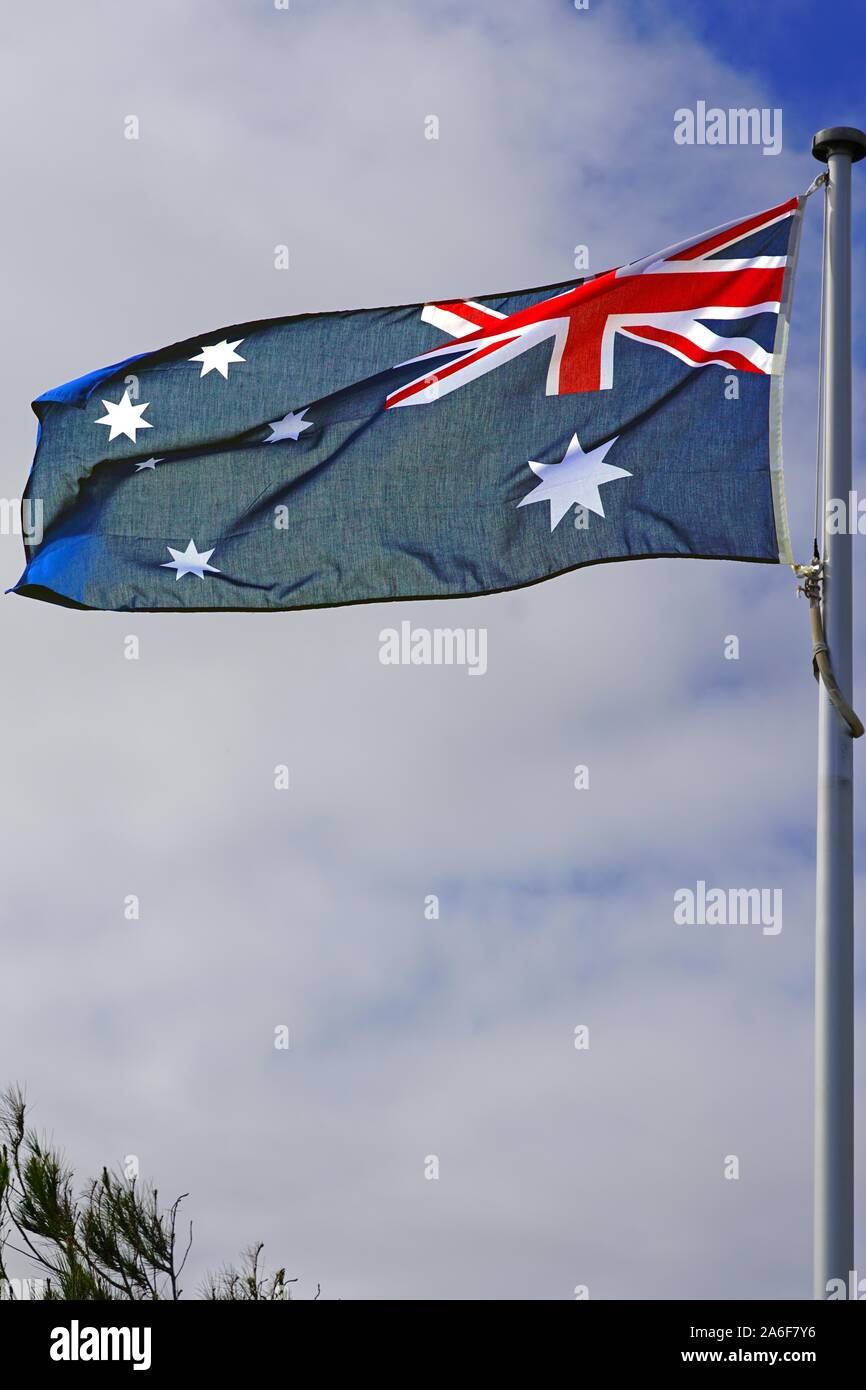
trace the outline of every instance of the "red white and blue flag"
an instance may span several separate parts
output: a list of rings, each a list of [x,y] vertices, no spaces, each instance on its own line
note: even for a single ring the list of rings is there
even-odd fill
[[[47,392],[33,404],[41,424],[37,452],[25,500],[42,506],[40,533],[26,535],[27,565],[16,591],[32,597],[84,607],[124,609],[281,609],[390,599],[462,596],[515,588],[597,561],[668,556],[791,562],[782,483],[780,393],[803,198],[794,198],[581,282],[391,308],[295,316],[228,327],[119,363]]]

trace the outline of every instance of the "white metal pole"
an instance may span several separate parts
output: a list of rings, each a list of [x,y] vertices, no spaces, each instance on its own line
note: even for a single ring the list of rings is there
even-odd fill
[[[854,1124],[853,893],[853,747],[851,735],[832,705],[822,683],[819,692],[816,919],[814,1227],[814,1298],[827,1299],[829,1281],[841,1279],[846,1287],[853,1262]],[[820,131],[813,139],[813,155],[828,165],[828,215],[824,249],[825,303],[824,409],[821,423],[825,475],[822,597],[824,633],[837,681],[845,694],[852,699],[852,528],[828,530],[826,504],[832,499],[842,500],[847,521],[851,487],[851,167],[866,154],[866,134],[853,128],[837,127]]]

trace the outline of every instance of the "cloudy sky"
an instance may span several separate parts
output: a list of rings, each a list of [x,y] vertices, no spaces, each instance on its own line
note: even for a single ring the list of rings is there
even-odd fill
[[[257,1238],[310,1296],[381,1299],[570,1299],[580,1284],[595,1298],[807,1297],[810,1291],[815,709],[806,609],[784,569],[708,562],[656,561],[583,570],[526,591],[449,605],[447,622],[488,629],[488,671],[380,665],[379,631],[401,619],[435,627],[443,608],[422,604],[286,614],[133,615],[72,612],[9,595],[0,604],[4,658],[3,965],[0,989],[0,1081],[26,1083],[38,1125],[53,1131],[82,1175],[133,1153],[164,1194],[188,1190],[196,1238],[186,1286]],[[864,122],[854,61],[865,27],[859,6],[797,0],[715,5],[711,19],[688,4],[501,0],[289,0],[152,0],[146,5],[48,0],[7,13],[2,80],[5,214],[2,496],[20,497],[33,451],[35,395],[98,366],[230,323],[306,311],[475,295],[568,279],[580,243],[597,271],[804,191],[818,170],[808,151],[815,128]],[[786,470],[794,547],[803,560],[811,548],[820,208],[808,206],[786,385]],[[673,111],[699,102],[783,110],[783,150],[675,144]],[[673,893],[695,883],[781,889],[784,928],[676,926]],[[865,175],[855,171],[858,322],[862,320]],[[21,538],[0,535],[3,589],[21,573]],[[866,604],[859,605],[858,661],[866,659]],[[274,790],[275,765],[290,767],[290,791]],[[575,765],[590,767],[590,789],[574,790]],[[838,62],[817,56],[847,30]],[[290,269],[273,267],[278,244],[290,247]],[[440,897],[439,920],[424,918],[428,894]],[[123,658],[127,636],[139,638],[140,660]],[[127,116],[139,117],[140,139],[123,138]],[[590,1049],[574,1049],[577,1026],[589,1027]],[[140,898],[139,921],[123,915],[129,894]],[[739,637],[740,660],[724,659],[728,636]],[[290,1029],[290,1050],[274,1048],[278,1026]]]

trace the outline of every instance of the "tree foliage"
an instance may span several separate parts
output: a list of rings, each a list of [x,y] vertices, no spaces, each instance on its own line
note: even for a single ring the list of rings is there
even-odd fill
[[[178,1213],[187,1193],[180,1194],[169,1206],[161,1206],[157,1188],[103,1167],[100,1177],[92,1180],[76,1195],[73,1173],[62,1154],[28,1125],[26,1100],[22,1089],[13,1086],[0,1097],[0,1298],[13,1298],[20,1283],[9,1275],[9,1256],[15,1253],[40,1271],[37,1297],[60,1300],[176,1300],[182,1297],[181,1277],[192,1245],[192,1222],[181,1233]],[[262,1266],[262,1242],[245,1250],[238,1268],[231,1264],[206,1277],[199,1295],[207,1300],[277,1301],[290,1299],[293,1279],[287,1279],[284,1267],[269,1275]]]

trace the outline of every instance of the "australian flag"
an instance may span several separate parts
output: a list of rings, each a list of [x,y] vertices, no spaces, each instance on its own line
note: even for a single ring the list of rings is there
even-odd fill
[[[781,468],[781,384],[803,199],[796,198],[583,281],[446,302],[295,316],[235,325],[115,364],[47,392],[33,402],[39,425],[36,455],[24,499],[27,564],[15,592],[69,606],[117,610],[276,610],[402,599],[473,595],[513,589],[599,561],[667,556],[790,562]]]

